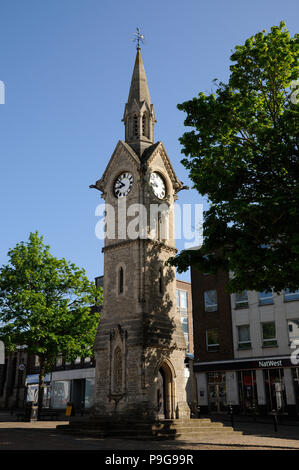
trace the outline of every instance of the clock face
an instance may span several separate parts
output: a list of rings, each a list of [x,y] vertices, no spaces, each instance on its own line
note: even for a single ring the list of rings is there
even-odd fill
[[[114,183],[114,193],[116,197],[120,198],[126,196],[130,191],[132,187],[133,183],[133,175],[129,172],[124,172],[118,176]]]
[[[158,197],[160,199],[164,199],[164,198],[166,194],[166,186],[163,178],[158,173],[154,172],[151,175],[150,180],[150,184],[153,191],[156,197]]]

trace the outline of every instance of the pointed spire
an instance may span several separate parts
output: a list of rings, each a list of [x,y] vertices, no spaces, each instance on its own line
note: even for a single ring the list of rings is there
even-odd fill
[[[137,103],[146,102],[149,106],[151,103],[150,96],[144,67],[140,50],[140,48],[137,48],[137,53],[134,67],[129,95],[128,101],[128,105],[133,103],[134,99],[135,99]]]
[[[137,47],[137,52],[131,83],[128,100],[125,108],[123,120],[125,125],[125,140],[134,150],[140,157],[145,149],[154,143],[154,123],[156,123],[153,105],[151,101],[144,67],[140,50],[140,47]]]

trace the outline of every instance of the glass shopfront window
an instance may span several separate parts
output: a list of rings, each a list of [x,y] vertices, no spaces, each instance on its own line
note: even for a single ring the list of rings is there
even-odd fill
[[[293,368],[292,371],[294,387],[296,402],[297,409],[297,413],[299,413],[299,368]]]
[[[226,388],[226,384],[225,373],[219,372],[212,372],[208,374],[208,392],[209,408],[210,412],[222,412],[227,411]]]
[[[28,384],[27,386],[27,390],[26,401],[29,402],[33,402],[36,406],[38,403],[38,395],[39,385],[37,384]],[[51,387],[47,384],[45,384],[43,396],[43,407],[45,408],[49,408],[50,406]]]
[[[238,376],[239,394],[241,410],[247,413],[254,413],[257,409],[258,404],[257,397],[256,374],[255,370],[249,370],[247,371],[242,371],[238,372]]]
[[[52,407],[55,408],[66,408],[68,400],[69,402],[70,400],[70,395],[71,381],[67,380],[62,380],[60,381],[56,381],[53,383],[52,398]]]
[[[90,408],[93,404],[94,400],[95,384],[95,379],[93,378],[91,379],[86,379],[85,386],[85,408]]]
[[[286,396],[284,380],[284,374],[283,369],[268,369],[264,370],[265,390],[266,392],[268,413],[274,410],[282,413],[286,411]]]

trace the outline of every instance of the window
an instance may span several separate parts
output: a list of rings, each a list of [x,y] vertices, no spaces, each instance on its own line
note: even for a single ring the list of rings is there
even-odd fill
[[[238,348],[241,349],[250,349],[251,347],[250,333],[250,329],[249,325],[241,325],[243,326],[238,326]]]
[[[207,330],[206,335],[207,351],[210,352],[214,352],[219,351],[219,330],[217,329],[209,329],[211,330]]]
[[[258,292],[259,305],[264,305],[273,304],[273,296],[272,291],[264,291],[262,292]]]
[[[188,318],[186,317],[181,317],[181,322],[184,335],[187,347],[188,350],[189,343],[188,326]]]
[[[161,267],[159,270],[159,280],[158,278],[159,286],[159,293],[162,294],[163,294],[163,272]]]
[[[147,136],[147,132],[146,125],[147,124],[146,119],[146,114],[144,113],[142,117],[142,134],[145,136]]]
[[[122,354],[120,349],[118,345],[114,352],[114,391],[117,393],[121,392],[122,388]]]
[[[119,292],[120,294],[124,292],[123,291],[124,277],[123,268],[121,267],[119,271]]]
[[[218,308],[217,303],[217,291],[215,290],[204,291],[205,309],[206,310],[204,311],[209,312],[217,311]]]
[[[268,322],[262,324],[262,333],[263,343],[263,347],[270,347],[277,346],[275,322]]]
[[[299,300],[299,288],[298,290],[292,291],[289,289],[285,289],[284,298],[285,301]]]
[[[295,340],[299,340],[299,320],[295,319],[296,320],[288,320],[288,326],[289,338],[290,342],[294,341]]]
[[[138,119],[137,115],[134,115],[134,126],[133,130],[134,136],[138,136]]]
[[[178,289],[176,290],[177,300],[177,310],[180,315],[182,327],[184,333],[186,344],[188,349],[189,342],[188,329],[188,321],[187,300],[187,291],[186,291]]]
[[[187,291],[185,291],[177,289],[177,305],[178,309],[183,310],[187,310]]]
[[[248,308],[248,294],[246,290],[241,292],[235,293],[235,309],[246,308]]]

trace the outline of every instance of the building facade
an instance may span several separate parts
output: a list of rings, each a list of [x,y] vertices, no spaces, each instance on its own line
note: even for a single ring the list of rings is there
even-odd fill
[[[272,292],[244,292],[230,295],[226,290],[227,274],[219,272],[215,275],[204,275],[192,268],[193,313],[194,331],[194,368],[197,384],[197,394],[198,402],[202,409],[208,412],[227,412],[228,406],[232,406],[236,412],[267,414],[275,411],[297,417],[299,411],[299,389],[298,385],[299,371],[299,339],[299,292],[284,292],[279,295]]]

